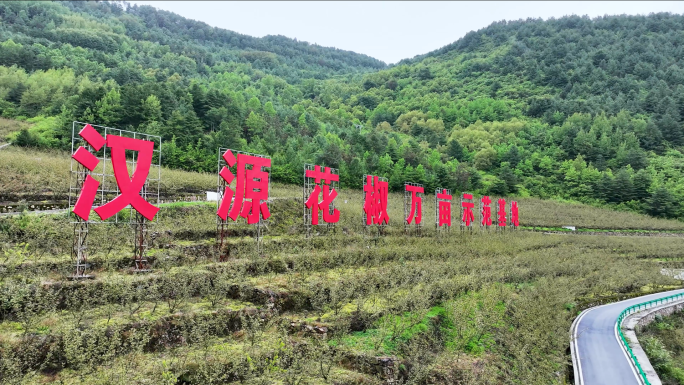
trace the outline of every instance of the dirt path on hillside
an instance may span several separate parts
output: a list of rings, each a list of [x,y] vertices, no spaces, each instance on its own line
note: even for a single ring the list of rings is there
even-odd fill
[[[684,237],[684,233],[658,232],[659,231],[647,232],[630,232],[608,231],[603,232],[599,231],[594,232],[592,231],[578,231],[574,232],[554,231],[544,231],[543,234],[547,234],[574,235],[582,235],[605,236],[628,237]]]

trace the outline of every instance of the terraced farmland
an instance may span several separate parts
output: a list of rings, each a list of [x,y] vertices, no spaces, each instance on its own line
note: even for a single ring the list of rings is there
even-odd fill
[[[213,383],[353,384],[407,383],[546,384],[567,382],[570,375],[567,334],[570,323],[579,310],[595,304],[677,286],[680,282],[660,274],[661,268],[679,264],[679,237],[592,237],[552,235],[529,231],[436,233],[430,219],[435,207],[428,197],[424,203],[424,227],[421,235],[404,235],[402,196],[390,196],[390,224],[383,233],[364,233],[361,223],[361,192],[341,190],[338,200],[342,219],[335,232],[315,231],[311,240],[302,236],[302,202],[298,188],[274,186],[273,213],[261,252],[255,252],[251,227],[231,227],[227,261],[219,262],[215,239],[215,205],[207,203],[165,205],[152,229],[151,274],[132,273],[131,229],[127,226],[92,226],[89,242],[91,280],[72,281],[67,278],[71,272],[71,228],[65,215],[24,215],[0,218],[2,250],[0,305],[0,377],[4,383],[40,383],[54,381],[72,384],[150,383],[208,384]],[[525,210],[526,204],[546,205],[550,203],[520,200],[522,225],[540,225],[544,210]],[[627,214],[657,229],[678,229],[679,222],[658,220]]]

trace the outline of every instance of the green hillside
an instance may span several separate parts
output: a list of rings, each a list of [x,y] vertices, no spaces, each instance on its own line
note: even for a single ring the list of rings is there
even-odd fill
[[[125,7],[115,3],[68,2],[52,3],[0,2],[0,113],[6,118],[27,119],[32,127],[11,138],[18,145],[67,149],[73,119],[158,134],[163,136],[166,166],[196,171],[214,171],[217,146],[269,154],[274,158],[273,179],[285,183],[300,183],[302,164],[312,162],[340,168],[343,186],[359,187],[364,172],[387,176],[393,191],[401,189],[405,180],[424,183],[428,191],[441,187],[492,194],[564,198],[668,217],[684,217],[682,171],[684,83],[684,17],[679,15],[615,16],[592,19],[573,16],[546,21],[534,20],[495,23],[437,51],[389,67],[367,56],[278,37],[254,38],[215,28],[149,7]]]

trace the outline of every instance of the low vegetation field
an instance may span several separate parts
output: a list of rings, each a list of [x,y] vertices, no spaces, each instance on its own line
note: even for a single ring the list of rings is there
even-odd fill
[[[363,231],[360,191],[342,189],[336,202],[342,219],[334,231],[315,227],[309,240],[304,235],[301,190],[295,186],[274,185],[268,226],[261,250],[256,252],[251,226],[230,226],[225,263],[217,260],[215,203],[174,203],[164,205],[150,231],[150,273],[132,273],[132,231],[123,214],[119,225],[91,225],[88,250],[91,280],[70,281],[72,228],[66,214],[46,215],[26,214],[0,219],[0,380],[5,383],[124,384],[212,384],[235,383],[262,384],[565,384],[571,382],[568,330],[579,310],[602,303],[681,286],[681,282],[660,274],[662,267],[678,267],[681,238],[675,237],[613,237],[557,235],[522,230],[508,231],[436,232],[433,224],[434,202],[425,198],[422,232],[404,234],[402,195],[389,196],[390,225],[382,231]],[[612,211],[521,198],[521,222],[527,226],[557,226],[565,223],[550,214],[560,209],[577,213],[573,224],[609,228]],[[680,229],[679,223],[624,213],[623,228]],[[31,155],[14,149],[16,157]]]
[[[7,143],[8,136],[13,133],[19,131],[24,128],[28,128],[29,124],[16,120],[8,119],[0,117],[0,145]]]

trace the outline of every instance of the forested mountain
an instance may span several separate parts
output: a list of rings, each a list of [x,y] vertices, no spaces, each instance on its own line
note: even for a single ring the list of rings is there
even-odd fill
[[[423,182],[428,192],[440,187],[503,195],[533,195],[607,204],[662,216],[682,217],[684,146],[684,17],[680,15],[612,16],[593,19],[574,16],[548,20],[525,20],[495,23],[439,50],[385,68],[384,63],[362,55],[277,37],[258,39],[215,28],[149,7],[129,7],[124,4],[81,2],[39,3],[0,2],[0,113],[6,117],[30,120],[35,126],[13,138],[18,145],[68,148],[72,119],[163,135],[167,166],[214,172],[217,146],[268,154],[274,158],[273,179],[300,184],[303,162],[339,167],[343,186],[359,187],[364,172],[387,176],[392,190],[403,189],[403,181]]]

